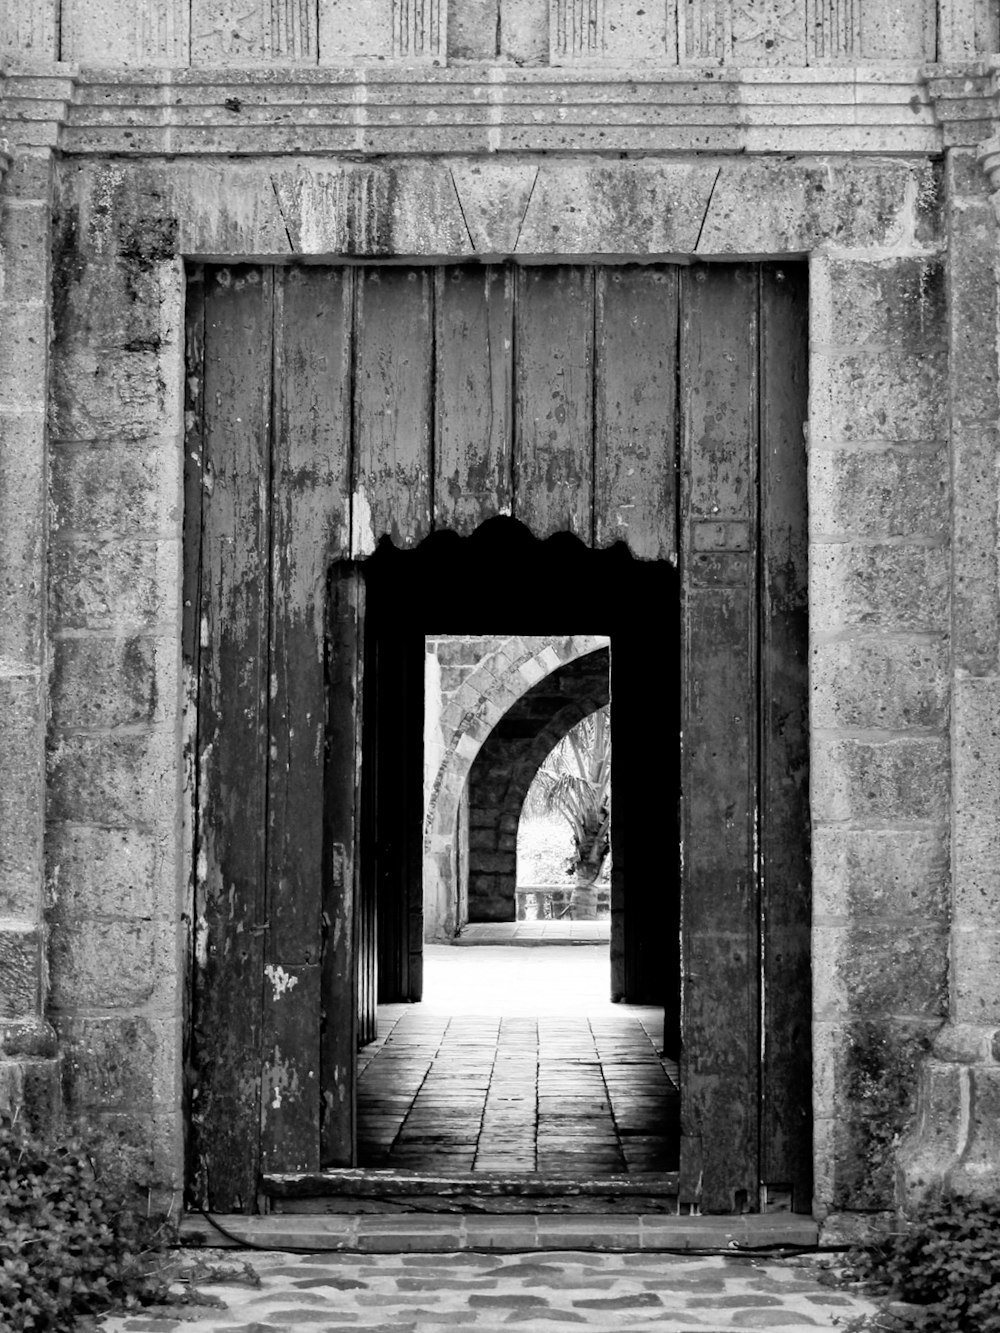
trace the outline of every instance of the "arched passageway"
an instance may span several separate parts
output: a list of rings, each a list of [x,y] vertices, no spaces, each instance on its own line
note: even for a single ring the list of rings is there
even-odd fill
[[[609,702],[610,693],[610,653],[606,646],[551,671],[521,696],[496,724],[474,760],[468,777],[468,887],[469,921],[514,921],[516,913],[516,834],[524,800],[540,765],[556,744],[585,717]]]

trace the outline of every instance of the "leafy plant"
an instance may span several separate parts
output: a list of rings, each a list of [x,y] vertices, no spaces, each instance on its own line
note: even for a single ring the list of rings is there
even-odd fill
[[[157,1269],[172,1235],[163,1222],[139,1215],[122,1194],[103,1183],[81,1141],[31,1133],[18,1120],[5,1116],[0,1117],[0,1327],[15,1333],[64,1333],[77,1327],[78,1318],[112,1308],[130,1308],[170,1300],[168,1286]]]
[[[896,1329],[925,1333],[1000,1333],[1000,1199],[978,1200],[951,1193],[924,1205],[910,1224],[884,1241],[852,1256],[856,1276],[887,1286],[894,1301],[907,1303],[907,1309],[893,1308]]]
[[[576,919],[592,919],[596,916],[597,880],[610,848],[610,818],[611,747],[609,710],[606,705],[578,723],[550,753],[537,772],[529,793],[530,808],[546,813],[557,813],[570,824],[575,850],[567,871],[576,878],[567,914]]]

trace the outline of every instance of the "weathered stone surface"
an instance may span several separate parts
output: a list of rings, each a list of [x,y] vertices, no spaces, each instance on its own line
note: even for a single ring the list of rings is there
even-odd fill
[[[847,821],[863,824],[899,820],[943,820],[948,814],[949,772],[949,749],[945,738],[920,736],[911,739],[869,740],[816,738],[812,755],[812,807],[816,823]]]
[[[949,846],[945,824],[936,830],[852,829],[819,826],[813,829],[812,844],[815,917],[911,917],[930,926],[947,923],[950,898]]]
[[[52,448],[50,459],[50,488],[52,531],[62,533],[76,532],[119,537],[140,533],[174,535],[179,531],[181,504],[181,459],[176,440],[154,441],[131,444],[109,442]]]
[[[38,1014],[41,998],[42,939],[37,929],[30,928],[22,930],[0,929],[0,1018],[23,1018]]]
[[[954,899],[956,922],[965,927],[989,929],[1000,923],[1000,680],[959,677],[955,683],[953,764],[954,768]]]
[[[719,170],[713,164],[631,162],[627,163],[550,164],[542,160],[516,245],[516,254],[578,254],[632,252],[640,255],[693,252]]]
[[[501,0],[448,0],[448,20],[447,43],[449,63],[454,60],[491,61],[498,56],[498,37],[500,26]]]
[[[915,355],[943,345],[947,339],[945,276],[945,265],[940,256],[930,254],[873,260],[825,258],[815,264],[811,278],[811,339],[814,344],[830,344],[842,347],[882,345]]]
[[[0,381],[3,405],[26,407],[44,404],[48,324],[46,307],[39,301],[15,302],[8,299],[0,302]]]
[[[907,1017],[945,1018],[947,1011],[948,987],[948,935],[944,921],[935,928],[924,922],[907,924],[897,921],[881,922],[871,921],[840,926],[813,926],[813,974],[817,1000],[815,1017],[831,1021],[851,1016],[865,1017],[892,1015]]]
[[[55,740],[49,755],[50,819],[124,827],[172,824],[176,805],[177,744],[172,731],[153,731],[143,734],[77,734]]]
[[[43,544],[45,525],[44,482],[45,469],[44,418],[42,411],[22,414],[0,410],[0,657],[19,664],[38,664],[41,656],[41,640],[44,608],[42,593],[44,566]]]
[[[133,829],[115,829],[50,823],[46,840],[48,900],[54,920],[83,915],[96,910],[109,917],[128,916],[143,918],[175,915],[176,881],[171,834],[156,835]]]
[[[858,545],[847,543],[827,545],[813,544],[810,554],[810,594],[811,622],[814,632],[822,633],[852,626],[912,632],[941,632],[947,625],[949,564],[945,547],[930,545]]]
[[[72,1115],[82,1110],[101,1109],[139,1112],[159,1102],[173,1102],[179,1094],[176,1062],[173,1057],[173,1048],[180,1036],[178,1024],[172,1020],[151,1020],[142,1016],[112,1017],[74,1017],[63,1015],[56,1021],[63,1051],[64,1094],[66,1107]]]
[[[810,438],[815,445],[851,441],[933,442],[945,436],[947,428],[947,358],[943,351],[914,355],[890,350],[855,353],[813,352],[810,398]]]
[[[519,65],[543,65],[549,62],[549,17],[547,0],[501,0],[499,40],[500,57]]]
[[[190,5],[180,0],[161,0],[153,7],[137,5],[131,0],[65,0],[60,9],[60,58],[68,61],[119,66],[185,65],[189,57],[190,25]]]
[[[49,210],[44,202],[31,203],[25,201],[16,208],[7,208],[0,212],[0,244],[4,257],[2,294],[4,300],[15,303],[40,301],[48,283],[49,257]],[[9,393],[14,386],[6,385],[5,392]]]
[[[973,204],[963,201],[960,207],[953,207],[950,218],[951,240],[948,263],[952,356],[952,401],[954,415],[960,420],[996,421],[998,399],[998,371],[995,347],[998,303],[996,284],[983,282],[983,275],[991,271],[995,262],[997,221],[988,202]]]
[[[929,1049],[936,1022],[884,1018],[837,1024],[821,1024],[815,1029],[814,1055],[818,1068],[818,1082],[832,1092],[832,1171],[830,1204],[835,1208],[869,1210],[894,1207],[894,1144],[912,1121],[915,1107],[918,1065]]]
[[[180,542],[172,539],[77,540],[53,546],[50,558],[53,622],[61,629],[129,629],[169,621],[176,615]]]
[[[820,164],[758,160],[724,163],[706,215],[697,248],[698,255],[804,253],[821,245],[851,247],[899,244],[904,241],[933,239],[936,214],[920,204],[921,196],[929,200],[937,194],[932,164],[840,159]]]
[[[72,1012],[80,1008],[95,1007],[127,1009],[165,998],[173,993],[177,984],[176,926],[169,922],[160,923],[134,919],[117,920],[67,920],[53,924],[50,940],[51,998],[54,1009]]]
[[[39,677],[33,675],[0,678],[0,721],[3,737],[3,778],[0,782],[0,916],[32,922],[37,919],[40,902],[40,873],[44,808],[42,718],[41,685]]]
[[[961,423],[953,431],[951,441],[953,488],[953,626],[955,666],[976,676],[995,672],[1000,664],[1000,567],[997,554],[998,548],[995,461],[1000,451],[1000,435],[995,426],[972,426]]]
[[[132,635],[124,638],[78,637],[56,640],[53,653],[53,667],[50,684],[53,715],[59,727],[111,727],[130,724],[162,722],[175,714],[177,702],[177,646],[169,640]]]
[[[863,0],[860,7],[861,29],[861,51],[866,59],[872,61],[910,59],[919,61],[936,59],[936,20],[937,6],[934,0]]]
[[[811,705],[810,716],[812,728],[880,728],[899,731],[909,727],[942,728],[948,721],[950,670],[948,641],[943,637],[910,637],[883,635],[840,639],[814,645],[810,668]]]
[[[537,178],[538,168],[533,164],[512,164],[487,162],[457,162],[452,169],[453,179],[474,250],[479,254],[507,254],[513,252],[517,245],[527,205]]]
[[[997,966],[997,960],[1000,955],[1000,927],[973,924],[968,926],[960,925],[953,929],[952,946],[953,980],[952,984],[953,1000],[951,1016],[956,1022],[989,1025],[1000,1025],[1000,970]]]
[[[53,360],[53,396],[51,427],[53,436],[61,440],[89,441],[102,440],[139,441],[160,435],[168,419],[165,384],[158,352],[150,350],[108,352],[89,343],[73,349],[66,347]]]
[[[949,457],[944,445],[931,448],[867,448],[813,449],[810,461],[810,522],[814,536],[884,538],[918,536],[946,539],[949,526]]]
[[[293,253],[388,256],[396,254],[464,256],[473,250],[447,162],[417,162],[397,164],[345,165],[332,170],[304,165],[275,169],[271,183]]]
[[[73,1116],[73,1124],[79,1135],[88,1143],[103,1179],[128,1189],[140,1188],[142,1205],[152,1202],[166,1210],[176,1198],[175,1191],[183,1188],[183,1132],[180,1117],[174,1114],[138,1112],[105,1112],[91,1111]],[[165,1198],[156,1199],[157,1190],[165,1191]],[[148,1201],[146,1190],[152,1191]]]

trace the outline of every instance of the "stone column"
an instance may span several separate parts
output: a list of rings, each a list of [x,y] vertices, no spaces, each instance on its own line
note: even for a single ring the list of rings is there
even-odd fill
[[[1000,755],[1000,565],[998,561],[998,448],[1000,441],[1000,395],[998,391],[997,217],[1000,193],[989,196],[990,184],[964,125],[948,120],[948,84],[939,100],[947,145],[946,194],[950,446],[952,475],[952,807],[950,969],[948,1016],[921,1071],[917,1120],[897,1154],[899,1202],[905,1206],[943,1187],[975,1195],[995,1195],[1000,1187]],[[984,145],[987,170],[1000,168],[1000,139]],[[984,113],[992,112],[990,100],[980,99]],[[963,81],[966,106],[971,102],[968,83]]]
[[[46,407],[48,371],[52,154],[71,88],[70,74],[48,64],[45,74],[8,73],[0,106],[0,137],[6,169],[0,189],[0,730],[4,752],[4,779],[0,789],[0,1110],[22,1109],[33,1122],[49,1119],[59,1111],[59,1084],[55,1037],[44,1016],[47,984],[43,841],[45,796],[46,655],[45,651]]]

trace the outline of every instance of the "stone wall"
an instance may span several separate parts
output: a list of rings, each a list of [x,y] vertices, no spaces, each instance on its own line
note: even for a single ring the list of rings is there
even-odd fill
[[[998,575],[996,220],[976,148],[997,168],[997,67],[996,5],[983,0],[786,6],[786,18],[734,1],[634,12],[612,0],[584,8],[568,0],[440,0],[429,31],[402,24],[392,2],[230,10],[186,2],[154,8],[107,0],[4,0],[0,157],[0,728],[5,739],[0,797],[0,1100],[51,1115],[62,1093],[71,1113],[91,1119],[131,1179],[174,1189],[183,1171],[182,1041],[190,866],[180,636],[182,324],[185,263],[255,258],[694,257],[811,257],[810,460],[817,1214],[833,1220],[884,1211],[946,1178],[973,1188],[997,1188],[1000,1022],[999,827],[1000,579]],[[434,874],[453,877],[457,793],[425,829]],[[453,751],[468,765],[490,726],[472,713]]]

